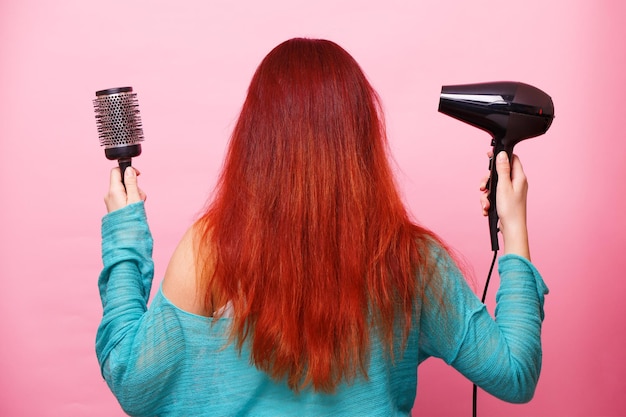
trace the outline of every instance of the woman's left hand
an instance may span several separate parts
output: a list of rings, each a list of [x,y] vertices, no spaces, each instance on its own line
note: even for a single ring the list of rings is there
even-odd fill
[[[138,187],[137,176],[140,174],[132,166],[125,169],[124,183],[122,184],[120,167],[111,169],[109,190],[104,198],[108,213],[122,208],[130,204],[146,200],[146,194]]]

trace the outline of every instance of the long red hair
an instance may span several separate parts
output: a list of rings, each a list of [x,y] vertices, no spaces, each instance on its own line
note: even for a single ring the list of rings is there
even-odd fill
[[[326,40],[293,39],[280,44],[267,55],[255,73],[232,137],[215,197],[198,222],[200,264],[203,272],[198,286],[209,306],[215,299],[232,302],[234,313],[232,335],[239,348],[249,342],[252,362],[276,380],[285,380],[294,391],[310,386],[319,391],[332,392],[340,381],[350,381],[359,373],[365,375],[371,338],[375,331],[392,354],[397,337],[406,338],[423,295],[428,266],[429,240],[437,238],[411,221],[397,191],[387,157],[387,142],[379,98],[355,60],[337,44]]]

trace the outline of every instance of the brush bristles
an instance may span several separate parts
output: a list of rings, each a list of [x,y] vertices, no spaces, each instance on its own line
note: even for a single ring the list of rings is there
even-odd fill
[[[141,142],[144,138],[136,93],[128,92],[121,92],[113,94],[102,95],[93,100],[97,128],[101,146],[109,148],[132,145]]]

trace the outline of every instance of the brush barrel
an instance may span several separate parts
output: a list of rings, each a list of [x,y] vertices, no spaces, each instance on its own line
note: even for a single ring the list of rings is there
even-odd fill
[[[121,87],[97,91],[96,96],[93,102],[98,133],[101,146],[108,148],[112,148],[128,146],[137,144],[143,140],[143,132],[137,97],[136,93],[133,93],[132,87]]]

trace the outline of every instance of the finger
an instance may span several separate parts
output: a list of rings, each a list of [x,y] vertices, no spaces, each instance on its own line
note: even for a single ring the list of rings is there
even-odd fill
[[[121,180],[121,175],[119,167],[116,167],[111,170],[110,175],[110,181],[109,188],[104,198],[105,204],[109,212],[113,211],[126,205],[126,191],[123,184]]]
[[[124,182],[126,187],[127,199],[127,203],[130,204],[137,202],[142,201],[139,190],[137,182],[137,175],[135,169],[132,167],[128,167],[125,171]]]
[[[511,164],[511,177],[513,181],[520,180],[525,180],[525,174],[520,159],[516,156],[518,155],[513,155],[513,160]]]
[[[489,176],[486,176],[482,178],[479,186],[480,191],[486,191],[487,189],[487,185],[489,180]]]
[[[488,194],[486,193],[482,195],[480,199],[481,206],[482,208],[483,216],[487,216],[490,207],[490,203],[488,198]]]
[[[498,153],[496,160],[496,168],[498,175],[498,189],[502,185],[506,186],[511,184],[511,167],[507,153],[504,150]]]
[[[117,189],[124,188],[124,185],[122,184],[120,168],[118,167],[114,167],[116,168],[111,169],[110,176],[110,188],[113,189]]]

